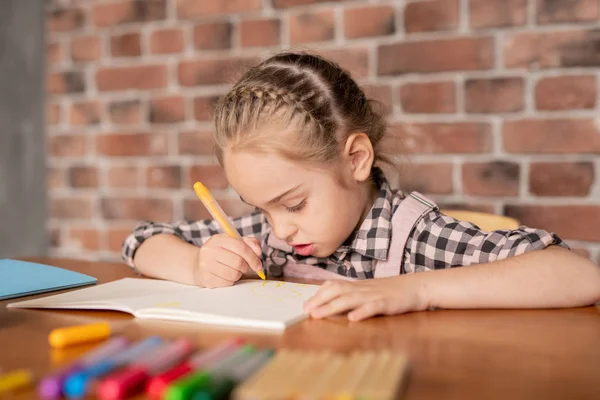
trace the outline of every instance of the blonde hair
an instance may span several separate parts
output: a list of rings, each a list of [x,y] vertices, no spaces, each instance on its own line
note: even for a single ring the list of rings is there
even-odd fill
[[[374,109],[372,100],[367,99],[363,91],[345,70],[334,63],[319,56],[303,53],[280,53],[249,69],[225,96],[215,106],[215,137],[217,157],[222,165],[224,151],[242,149],[277,153],[285,158],[298,161],[325,164],[335,161],[341,153],[349,134],[362,132],[369,137],[375,151],[375,162],[390,162],[381,149],[382,140],[388,129],[383,114]]]

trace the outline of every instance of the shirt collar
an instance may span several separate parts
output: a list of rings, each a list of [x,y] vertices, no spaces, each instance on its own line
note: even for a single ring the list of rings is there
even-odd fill
[[[391,189],[387,180],[382,170],[378,168],[373,168],[372,177],[379,189],[379,191],[372,207],[358,230],[353,233],[348,239],[345,244],[340,247],[339,251],[343,252],[354,251],[364,256],[379,260],[383,260],[387,259],[391,235],[392,203],[395,194]]]

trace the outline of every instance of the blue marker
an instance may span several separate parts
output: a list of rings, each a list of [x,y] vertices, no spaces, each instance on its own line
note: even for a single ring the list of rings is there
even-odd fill
[[[70,398],[80,398],[85,396],[91,382],[97,378],[107,374],[139,358],[148,352],[160,345],[163,341],[158,337],[150,337],[139,342],[122,353],[109,358],[92,365],[81,371],[69,376],[64,383],[63,390],[64,394]]]

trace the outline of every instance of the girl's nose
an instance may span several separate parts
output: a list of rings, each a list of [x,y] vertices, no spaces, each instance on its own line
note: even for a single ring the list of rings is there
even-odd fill
[[[297,229],[293,224],[287,221],[279,219],[281,220],[274,221],[272,228],[275,235],[279,239],[288,241],[292,236],[296,233]]]

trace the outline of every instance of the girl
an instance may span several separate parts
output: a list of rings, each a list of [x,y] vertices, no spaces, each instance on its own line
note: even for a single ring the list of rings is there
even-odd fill
[[[442,214],[432,201],[419,194],[392,191],[378,165],[388,159],[383,151],[386,126],[383,116],[376,113],[362,91],[346,72],[333,63],[314,55],[286,53],[272,57],[250,69],[219,103],[215,111],[217,156],[231,185],[245,202],[257,208],[252,214],[233,221],[244,240],[240,241],[220,233],[215,221],[201,221],[171,225],[148,222],[139,226],[124,242],[124,260],[145,275],[211,288],[231,285],[243,276],[261,270],[272,276],[294,276],[326,280],[317,294],[305,304],[306,311],[316,319],[347,312],[349,320],[359,320],[380,314],[394,314],[438,308],[516,308],[585,306],[600,300],[600,269],[591,262],[571,252],[563,241],[550,232],[523,227],[517,230],[485,232],[470,223],[455,220]]]

